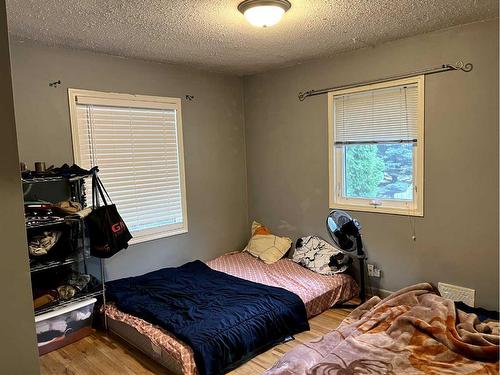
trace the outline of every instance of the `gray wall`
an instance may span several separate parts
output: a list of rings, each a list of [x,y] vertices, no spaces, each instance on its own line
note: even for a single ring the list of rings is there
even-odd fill
[[[139,274],[168,265],[177,265],[197,258],[206,260],[228,251],[242,249],[247,238],[247,202],[242,83],[240,78],[136,60],[132,60],[85,52],[32,45],[25,43],[14,43],[12,47],[12,64],[14,92],[20,159],[32,167],[34,161],[42,160],[50,164],[72,163],[72,152],[68,109],[67,88],[76,88],[138,94],[179,97],[184,98],[186,94],[195,95],[193,102],[182,100],[189,233],[135,245],[106,261],[107,279]],[[57,88],[50,88],[47,83],[61,79],[63,85]]]
[[[249,219],[261,220],[277,231],[293,238],[309,234],[327,235],[324,223],[328,210],[327,96],[312,97],[303,102],[296,100],[298,92],[377,78],[463,60],[475,64],[472,73],[451,72],[426,77],[425,115],[425,218],[411,218],[385,214],[353,213],[363,224],[364,239],[369,255],[369,260],[382,268],[384,277],[375,286],[391,291],[420,281],[447,282],[476,289],[476,304],[492,308],[497,307],[499,290],[498,257],[498,177],[499,172],[498,155],[499,126],[498,119],[498,20],[464,26],[393,42],[246,78],[244,83],[249,209]],[[417,242],[411,241],[413,221],[416,229]]]
[[[2,239],[0,269],[0,282],[3,302],[0,310],[1,332],[0,357],[1,374],[34,374],[39,373],[34,326],[34,318],[31,292],[27,245],[24,224],[21,183],[19,173],[19,164],[13,102],[6,17],[4,0],[0,0],[0,115],[2,126],[0,141],[0,162],[2,166],[2,172],[0,180],[0,204],[2,211],[0,218],[0,235]]]

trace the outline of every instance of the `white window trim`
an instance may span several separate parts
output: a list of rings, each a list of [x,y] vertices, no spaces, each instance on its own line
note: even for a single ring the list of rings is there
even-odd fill
[[[187,205],[185,173],[182,122],[181,103],[181,99],[178,98],[138,95],[105,92],[68,88],[69,110],[71,127],[73,156],[75,164],[80,164],[79,140],[77,114],[77,98],[86,99],[95,104],[100,104],[121,106],[128,105],[138,107],[164,109],[175,109],[176,113],[176,121],[179,157],[179,169],[183,223],[175,227],[169,226],[168,230],[164,227],[159,227],[141,231],[143,234],[136,236],[129,241],[130,245],[185,233],[188,233],[188,224]]]
[[[328,135],[329,169],[329,204],[330,208],[359,211],[424,217],[424,104],[425,100],[424,95],[425,90],[424,83],[425,82],[424,75],[397,80],[330,92],[328,94]],[[418,84],[417,124],[418,134],[417,143],[414,149],[414,199],[412,202],[392,200],[382,200],[382,206],[373,206],[369,204],[372,199],[347,198],[342,196],[343,186],[342,170],[343,152],[340,147],[335,147],[334,130],[334,110],[333,101],[335,96],[355,93],[359,92],[385,88],[414,83]]]

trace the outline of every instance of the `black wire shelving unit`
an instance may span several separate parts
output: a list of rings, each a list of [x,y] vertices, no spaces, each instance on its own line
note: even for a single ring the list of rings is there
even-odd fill
[[[91,257],[83,219],[77,215],[69,215],[63,218],[37,222],[31,221],[26,221],[26,229],[28,236],[32,233],[37,230],[41,231],[78,221],[78,243],[74,250],[54,256],[35,258],[30,258],[30,270],[32,277],[32,281],[39,277],[43,277],[43,272],[55,272],[66,267],[74,266],[82,267],[87,274],[87,262]],[[72,298],[65,300],[60,298],[52,302],[34,310],[35,316],[39,316],[46,313],[55,311],[69,305],[87,300],[96,297],[101,297],[104,305],[105,301],[105,291],[103,262],[99,259],[100,275],[93,275],[91,283],[82,291],[77,292]],[[51,176],[20,178],[24,186],[28,192],[31,184],[39,185],[41,184],[67,182],[69,185],[70,198],[77,201],[82,204],[82,208],[86,206],[85,179],[91,175],[83,175],[74,177]],[[106,326],[105,318],[104,322]]]

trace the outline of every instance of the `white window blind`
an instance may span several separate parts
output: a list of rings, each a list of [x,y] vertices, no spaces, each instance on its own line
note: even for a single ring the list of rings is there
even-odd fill
[[[416,76],[408,78],[359,86],[333,91],[328,94],[329,160],[330,207],[339,209],[418,216],[423,216],[424,178],[424,76]]]
[[[336,96],[334,98],[335,144],[344,144],[381,143],[416,142],[418,138],[417,116],[418,112],[418,86],[414,84],[372,90]]]
[[[182,155],[182,135],[179,128],[179,104],[172,104],[143,100],[128,101],[120,99],[83,96],[76,95],[74,109],[77,126],[72,129],[77,132],[75,150],[80,165],[84,168],[99,167],[99,175],[109,194],[132,234],[139,239],[151,237],[155,238],[186,231],[186,216],[183,162]]]

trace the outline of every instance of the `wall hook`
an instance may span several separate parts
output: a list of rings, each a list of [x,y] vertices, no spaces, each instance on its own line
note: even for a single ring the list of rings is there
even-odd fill
[[[61,84],[61,80],[57,80],[59,81],[50,82],[49,85],[51,87],[57,88],[59,84],[60,85]]]

